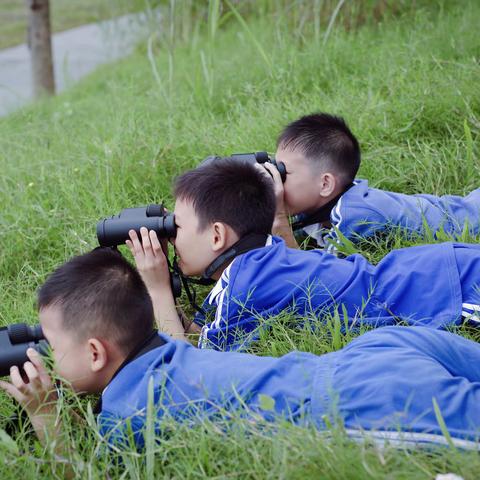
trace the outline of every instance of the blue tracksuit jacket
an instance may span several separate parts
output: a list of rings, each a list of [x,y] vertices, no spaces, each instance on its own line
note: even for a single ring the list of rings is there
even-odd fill
[[[137,446],[143,447],[142,429],[145,423],[149,383],[153,396],[157,432],[162,431],[162,419],[166,414],[178,421],[194,421],[223,409],[235,412],[243,401],[249,409],[243,415],[257,414],[271,422],[279,416],[299,425],[311,425],[323,429],[325,416],[332,424],[339,417],[349,433],[365,430],[390,433],[390,437],[397,435],[399,429],[409,434],[409,438],[418,441],[443,441],[434,408],[435,400],[452,438],[476,440],[480,433],[480,345],[451,333],[424,328],[386,327],[363,334],[341,350],[320,356],[295,351],[279,358],[261,357],[239,353],[197,349],[185,342],[172,340],[165,336],[166,344],[142,355],[121,369],[102,395],[102,409],[98,419],[102,434],[112,443],[120,441],[127,427],[133,431]],[[261,394],[273,399],[273,410],[263,407]]]
[[[425,232],[425,225],[434,234],[442,229],[449,234],[460,234],[466,224],[471,233],[480,233],[480,188],[475,190],[465,197],[450,195],[438,196],[426,194],[407,195],[400,193],[391,192],[369,187],[367,180],[358,179],[353,186],[343,194],[338,202],[331,211],[330,219],[333,229],[327,232],[320,224],[309,225],[303,229],[306,233],[316,240],[319,246],[324,246],[328,242],[334,247],[339,240],[335,228],[344,236],[353,241],[371,236],[388,228],[399,227],[409,232],[421,234]]]
[[[416,326],[426,326],[437,329],[460,323],[463,315],[473,321],[480,320],[475,313],[480,313],[480,297],[476,284],[480,282],[480,246],[474,245],[446,243],[406,248],[392,251],[376,267],[358,254],[341,259],[323,250],[302,251],[288,248],[282,240],[272,236],[265,247],[253,250],[235,258],[205,300],[203,307],[209,314],[196,316],[195,321],[203,327],[199,346],[224,350],[237,349],[246,345],[254,339],[265,319],[287,309],[301,316],[318,316],[324,313],[331,313],[342,304],[346,310],[350,325],[364,324],[375,327],[393,324],[400,320]]]

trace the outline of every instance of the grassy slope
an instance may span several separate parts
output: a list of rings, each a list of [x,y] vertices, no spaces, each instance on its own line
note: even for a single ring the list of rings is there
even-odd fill
[[[285,123],[313,109],[342,113],[361,140],[364,156],[361,172],[374,185],[403,192],[464,193],[478,185],[478,140],[480,125],[480,99],[478,93],[480,39],[476,33],[480,7],[474,0],[458,6],[446,2],[425,7],[422,3],[376,25],[350,30],[335,29],[325,45],[304,27],[302,31],[284,16],[262,17],[249,24],[258,43],[232,19],[209,40],[193,33],[188,42],[171,51],[167,40],[154,48],[157,80],[144,49],[123,62],[105,67],[71,91],[0,121],[0,180],[1,224],[0,251],[0,322],[34,321],[34,292],[47,273],[69,256],[95,246],[95,222],[104,215],[115,213],[125,206],[166,199],[171,207],[170,178],[212,153],[274,149],[276,134]],[[366,477],[431,478],[435,472],[454,470],[471,479],[480,469],[479,456],[454,452],[413,453],[358,447],[338,436],[329,442],[321,442],[318,435],[290,429],[271,439],[259,430],[250,431],[246,441],[241,421],[238,432],[228,437],[209,425],[202,429],[174,429],[169,440],[161,444],[154,469],[169,476],[224,475],[227,471],[250,477],[323,475],[329,478]],[[336,348],[349,339],[329,335],[326,327],[315,337],[278,328],[274,336],[264,339],[256,349],[259,354],[279,354],[294,347],[321,353]],[[22,459],[0,442],[8,465],[22,470],[24,479],[47,473],[51,467],[49,454],[37,450]],[[80,452],[75,464],[79,468],[79,458],[88,459],[98,443],[92,434],[87,443],[76,430],[71,434]],[[388,244],[364,245],[364,252],[376,261],[390,248],[407,244],[396,236]],[[0,412],[6,416],[13,409],[8,401],[2,401]],[[151,468],[137,463],[132,453],[132,469]],[[99,476],[104,464],[98,460],[93,473]],[[465,125],[474,141],[467,141]],[[20,436],[19,446],[26,447]]]

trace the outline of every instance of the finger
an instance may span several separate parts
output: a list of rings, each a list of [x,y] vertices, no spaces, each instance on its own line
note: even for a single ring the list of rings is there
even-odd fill
[[[0,388],[4,391],[9,395],[14,398],[17,402],[21,403],[24,401],[25,397],[14,385],[5,381],[1,380],[0,381]]]
[[[28,348],[26,353],[31,362],[37,370],[38,372],[41,383],[45,386],[49,386],[53,384],[52,383],[50,376],[44,364],[42,357],[39,352],[32,348]]]
[[[143,249],[139,239],[136,231],[132,229],[133,230],[129,230],[129,234],[130,238],[133,248],[133,255],[135,256],[139,255],[143,253]]]
[[[128,238],[125,242],[127,246],[132,254],[133,256],[135,252],[134,250],[134,247],[132,241],[129,239]]]
[[[144,252],[147,254],[151,253],[151,248],[152,250],[149,234],[147,228],[143,227],[141,227],[140,232],[142,239],[142,244]]]
[[[17,366],[12,366],[10,370],[10,376],[12,384],[23,394],[26,390],[26,383],[25,383]]]
[[[254,166],[264,177],[270,179],[268,180],[272,180],[272,178],[271,176],[265,167],[266,164],[263,164],[255,163]]]
[[[30,391],[38,390],[41,386],[41,382],[39,373],[35,366],[30,362],[25,362],[23,368],[23,369],[27,376],[28,380],[28,387]]]
[[[264,166],[272,176],[273,180],[274,180],[275,184],[282,184],[281,176],[279,171],[278,170],[273,164],[269,163],[265,163]]]
[[[154,230],[150,230],[149,233],[150,240],[153,251],[155,255],[155,256],[161,253],[162,247],[157,235],[157,234]]]

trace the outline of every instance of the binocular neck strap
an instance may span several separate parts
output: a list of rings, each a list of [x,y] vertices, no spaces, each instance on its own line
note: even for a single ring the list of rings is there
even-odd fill
[[[303,228],[307,226],[319,223],[323,223],[329,221],[331,212],[340,199],[354,184],[352,183],[345,188],[342,192],[331,200],[326,204],[314,212],[310,214],[304,216],[300,214],[294,217],[294,220],[291,225],[292,230],[298,230]]]
[[[211,279],[212,275],[221,267],[225,264],[230,262],[239,255],[254,249],[264,247],[267,241],[268,235],[251,233],[244,236],[228,249],[216,258],[206,269],[202,277],[202,279],[206,281]]]

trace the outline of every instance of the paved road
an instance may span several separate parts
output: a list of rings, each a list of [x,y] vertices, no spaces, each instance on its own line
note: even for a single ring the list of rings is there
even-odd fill
[[[159,14],[155,11],[155,19],[143,13],[128,15],[114,19],[93,24],[86,25],[52,35],[52,43],[56,86],[57,92],[63,90],[94,70],[97,66],[117,59],[129,54],[137,42],[146,35],[153,22],[159,22]],[[0,116],[4,116],[32,100],[32,88],[29,50],[25,43],[16,47],[0,50]]]

